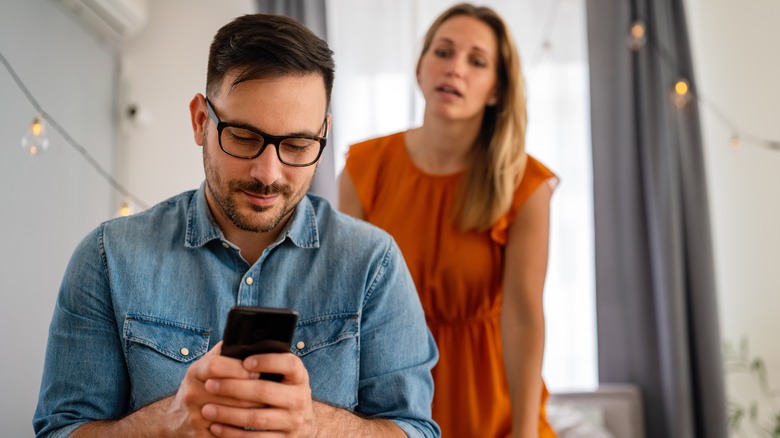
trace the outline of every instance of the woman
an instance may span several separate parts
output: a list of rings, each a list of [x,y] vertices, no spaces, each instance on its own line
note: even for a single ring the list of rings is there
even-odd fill
[[[446,10],[428,30],[417,66],[417,80],[426,102],[423,124],[418,128],[352,145],[340,183],[340,208],[345,212],[368,221],[388,231],[398,242],[417,286],[427,319],[440,351],[440,361],[434,370],[435,392],[432,412],[445,437],[555,437],[543,411],[547,393],[541,378],[544,337],[542,294],[547,264],[550,198],[557,180],[553,173],[524,152],[524,139],[526,123],[525,100],[519,55],[504,21],[490,8],[461,4]]]

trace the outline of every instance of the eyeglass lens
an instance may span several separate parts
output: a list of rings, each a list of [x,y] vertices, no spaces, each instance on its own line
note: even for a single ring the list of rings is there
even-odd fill
[[[249,130],[237,127],[227,126],[222,130],[221,137],[221,145],[224,150],[230,154],[242,157],[251,157],[256,155],[262,148],[265,142],[264,138],[259,134]],[[317,159],[320,152],[320,144],[318,140],[299,137],[291,137],[280,140],[276,146],[280,161],[290,164],[307,164]]]

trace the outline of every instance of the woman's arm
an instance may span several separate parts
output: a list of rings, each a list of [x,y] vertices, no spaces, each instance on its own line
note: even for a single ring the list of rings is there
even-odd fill
[[[339,202],[338,209],[343,212],[359,219],[365,219],[365,213],[359,199],[357,190],[350,176],[346,169],[344,169],[339,178]]]
[[[501,317],[501,331],[505,365],[512,407],[513,438],[523,438],[538,437],[538,422],[542,389],[541,374],[545,334],[543,307],[543,290],[547,267],[550,217],[549,210],[552,186],[546,182],[533,193],[510,225],[505,255],[503,278],[503,305]]]

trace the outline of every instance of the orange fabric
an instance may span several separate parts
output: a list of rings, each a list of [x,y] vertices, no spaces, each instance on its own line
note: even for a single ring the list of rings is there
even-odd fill
[[[414,165],[405,149],[404,132],[392,135],[352,145],[347,156],[346,169],[356,187],[367,220],[389,232],[399,245],[416,284],[431,332],[436,340],[441,357],[433,372],[435,387],[432,418],[441,426],[444,437],[509,437],[511,432],[511,410],[502,354],[500,330],[500,312],[502,301],[502,276],[503,248],[507,239],[507,230],[513,219],[530,195],[545,181],[556,182],[555,175],[530,156],[524,177],[516,192],[510,211],[487,232],[460,232],[450,218],[462,173],[440,176],[426,174]],[[547,390],[543,388],[539,425],[540,437],[556,437],[546,420],[545,405]]]

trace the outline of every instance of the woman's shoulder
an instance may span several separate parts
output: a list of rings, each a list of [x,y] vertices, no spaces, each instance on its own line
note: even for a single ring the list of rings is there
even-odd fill
[[[554,191],[558,183],[558,178],[556,174],[545,165],[530,154],[528,154],[523,176],[519,184],[515,190],[513,203],[509,214],[514,215],[520,209],[531,195],[544,184],[549,184]]]
[[[549,184],[553,191],[557,185],[558,177],[548,167],[531,155],[527,155],[527,159],[523,177],[520,183],[515,190],[512,203],[508,212],[501,217],[491,228],[491,238],[495,241],[502,245],[506,244],[507,238],[507,231],[512,222],[532,194],[544,184]]]
[[[557,176],[549,168],[534,157],[528,153],[524,175],[518,188],[518,190],[525,185],[530,185],[536,187],[543,182],[552,178],[557,180]]]

